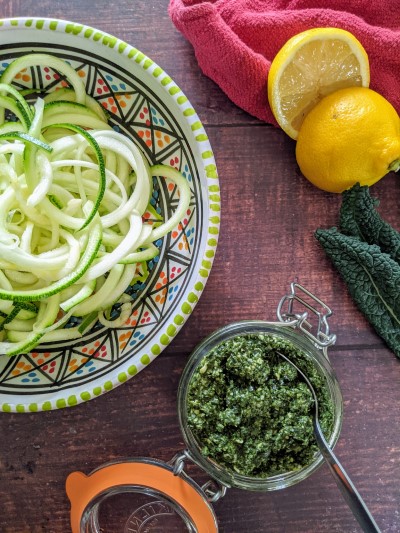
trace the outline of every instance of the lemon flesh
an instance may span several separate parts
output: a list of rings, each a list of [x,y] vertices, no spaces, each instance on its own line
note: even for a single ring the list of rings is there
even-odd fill
[[[322,98],[335,91],[347,87],[358,86],[369,87],[369,64],[368,57],[364,49],[357,39],[349,32],[335,28],[316,28],[297,35],[288,41],[278,53],[272,62],[268,78],[268,97],[271,108],[278,123],[289,136],[296,140],[302,123],[306,115]]]

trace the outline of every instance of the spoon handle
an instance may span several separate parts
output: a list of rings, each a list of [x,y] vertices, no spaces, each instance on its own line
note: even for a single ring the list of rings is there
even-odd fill
[[[362,529],[365,533],[380,533],[380,530],[362,498],[346,472],[327,443],[324,437],[320,426],[317,420],[314,420],[314,429],[315,436],[322,454],[346,502],[352,511],[355,517]]]

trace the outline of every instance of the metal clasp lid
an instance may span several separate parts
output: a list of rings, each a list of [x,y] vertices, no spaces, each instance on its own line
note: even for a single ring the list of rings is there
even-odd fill
[[[205,483],[205,484],[201,486],[201,490],[205,493],[208,503],[215,503],[221,498],[225,496],[228,487],[215,479],[212,478]],[[183,451],[178,453],[167,463],[173,467],[173,471],[174,475],[178,476],[184,472],[185,462],[187,460],[189,460],[198,466],[203,470],[202,466],[194,459],[188,450]]]
[[[336,342],[336,335],[329,332],[328,318],[332,315],[332,310],[321,300],[302,286],[295,282],[291,282],[291,292],[283,297],[278,305],[277,314],[279,321],[285,323],[292,322],[294,327],[300,330],[320,348],[325,349]],[[300,305],[300,313],[296,312],[296,306]],[[306,307],[306,311],[302,310]]]

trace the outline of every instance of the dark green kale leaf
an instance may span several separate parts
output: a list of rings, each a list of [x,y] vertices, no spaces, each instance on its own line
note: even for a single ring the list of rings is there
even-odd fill
[[[340,229],[342,233],[353,236],[365,241],[367,240],[364,236],[360,224],[363,225],[363,220],[360,220],[359,211],[357,208],[360,202],[358,201],[362,194],[363,188],[358,183],[342,193],[342,202],[340,210]],[[374,203],[373,208],[376,207]]]
[[[387,254],[382,252],[379,246],[362,241],[356,237],[343,235],[334,228],[326,230],[319,229],[314,234],[344,280],[353,299],[361,311],[379,334],[398,357],[400,357],[400,265]]]
[[[377,244],[381,249],[381,251],[389,254],[393,260],[400,264],[400,233],[395,230],[391,225],[383,220],[376,209],[379,204],[378,200],[371,197],[369,187],[357,184],[342,194],[342,204],[340,212],[340,230],[345,234],[353,236],[370,244]]]

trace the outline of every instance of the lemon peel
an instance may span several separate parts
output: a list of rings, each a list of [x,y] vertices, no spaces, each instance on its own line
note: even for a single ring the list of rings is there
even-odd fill
[[[302,173],[314,185],[326,191],[340,193],[358,183],[371,186],[391,171],[400,168],[400,119],[394,107],[383,96],[368,88],[352,87],[337,91],[326,97],[313,108],[304,120],[300,130],[296,146],[296,158]]]

